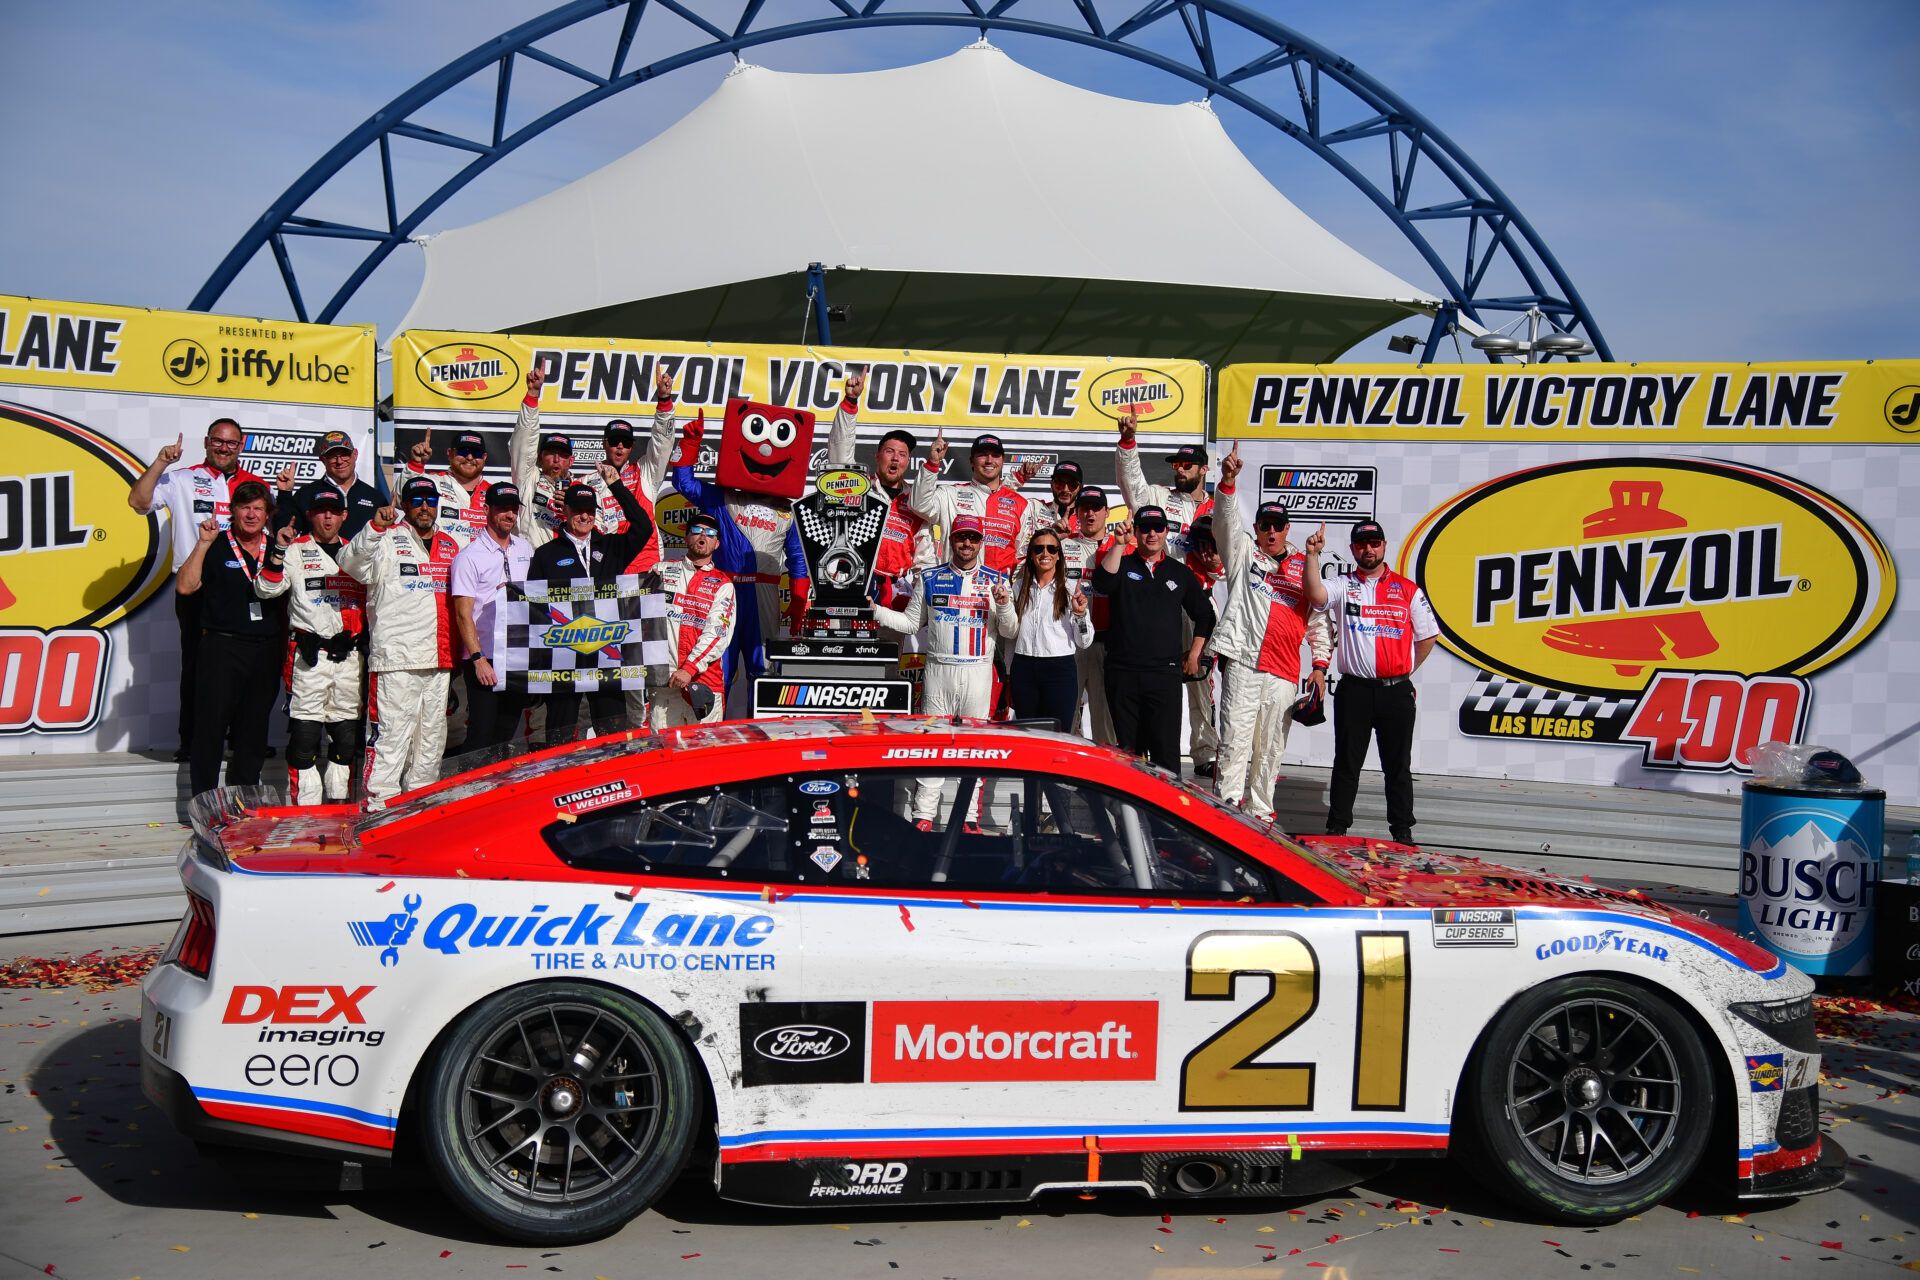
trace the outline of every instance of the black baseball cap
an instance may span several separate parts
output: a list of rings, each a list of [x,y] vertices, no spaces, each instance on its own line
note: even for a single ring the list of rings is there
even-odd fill
[[[324,457],[330,453],[338,451],[354,451],[356,447],[350,437],[344,431],[332,430],[323,434],[316,443],[314,450],[315,456]]]
[[[1355,525],[1350,536],[1350,543],[1358,543],[1375,540],[1385,542],[1386,537],[1383,527],[1375,520],[1366,520]]]
[[[987,432],[976,437],[971,446],[970,453],[992,453],[1004,456],[1005,451],[1004,446],[999,436]]]
[[[1187,536],[1189,543],[1198,540],[1213,543],[1214,539],[1213,519],[1211,515],[1206,515],[1198,518],[1189,525],[1187,531]]]
[[[605,444],[619,444],[631,447],[635,442],[636,437],[631,425],[623,421],[616,420],[608,423],[604,429],[603,440]]]
[[[1108,500],[1104,491],[1100,486],[1089,484],[1082,487],[1075,497],[1075,507],[1108,507]]]
[[[1170,456],[1169,463],[1202,466],[1208,465],[1208,457],[1204,445],[1188,444],[1180,447]]]
[[[1064,460],[1055,465],[1050,478],[1053,481],[1070,480],[1077,486],[1082,483],[1082,468],[1077,462],[1070,460]]]
[[[1256,529],[1264,522],[1277,524],[1284,526],[1290,523],[1290,514],[1285,502],[1277,501],[1262,502],[1255,512],[1254,523]]]
[[[596,510],[599,503],[598,495],[590,485],[578,481],[568,485],[564,492],[564,504],[569,511]]]
[[[340,492],[329,485],[316,490],[308,499],[306,505],[306,513],[329,510],[343,513],[347,510],[344,497]]]
[[[437,484],[430,478],[423,476],[414,476],[406,481],[402,486],[399,494],[400,504],[404,506],[410,505],[417,499],[424,499],[438,504],[440,494]]]
[[[466,431],[455,436],[449,447],[451,452],[458,454],[473,454],[485,458],[488,453],[487,445],[483,437],[476,432]]]
[[[517,486],[510,482],[502,481],[489,486],[484,495],[484,503],[491,508],[515,508],[521,504],[521,496]]]
[[[1143,531],[1149,531],[1154,528],[1167,528],[1167,517],[1163,508],[1157,505],[1146,505],[1136,509],[1134,513],[1134,527]]]
[[[538,446],[538,453],[559,452],[570,455],[574,452],[570,438],[564,435],[555,433],[550,433],[542,436]]]

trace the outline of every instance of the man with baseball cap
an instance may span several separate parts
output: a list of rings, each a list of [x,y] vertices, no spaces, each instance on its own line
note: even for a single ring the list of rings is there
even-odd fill
[[[890,504],[874,566],[874,596],[892,608],[903,608],[911,598],[917,573],[933,565],[937,559],[929,521],[912,509],[908,474],[917,440],[905,429],[888,430],[875,449],[872,472],[875,483]],[[855,466],[857,416],[866,379],[864,370],[848,374],[828,439],[827,464],[830,468]],[[902,652],[918,652],[918,635],[887,634],[883,638],[902,644]]]
[[[683,560],[663,562],[657,567],[667,598],[668,619],[675,631],[675,668],[668,685],[653,701],[650,724],[656,730],[682,725],[718,721],[724,714],[724,668],[721,660],[731,640],[736,616],[736,594],[730,575],[715,567],[714,558],[721,532],[717,516],[695,509],[683,532],[688,555]]]
[[[1138,550],[1125,552],[1126,520],[1113,528],[1114,539],[1103,553],[1094,575],[1094,586],[1110,598],[1110,623],[1107,634],[1106,685],[1118,745],[1177,775],[1179,771],[1179,689],[1182,675],[1198,675],[1202,648],[1217,621],[1210,596],[1191,569],[1168,554],[1169,520],[1163,509],[1149,504],[1135,510],[1132,525],[1138,536]],[[1191,623],[1192,641],[1183,640],[1183,618]]]
[[[506,689],[504,678],[493,664],[496,609],[504,599],[507,582],[525,583],[534,549],[517,531],[522,494],[511,481],[488,484],[482,498],[488,519],[452,562],[449,591],[451,611],[463,653],[461,669],[468,715],[465,749],[471,751],[494,747],[513,739],[529,702],[526,692]]]
[[[351,540],[368,521],[383,501],[375,487],[357,478],[357,450],[350,436],[343,431],[333,430],[323,434],[315,444],[314,453],[321,461],[323,475],[296,489],[293,464],[286,464],[278,474],[276,486],[278,494],[272,522],[275,529],[291,524],[301,533],[311,528],[305,517],[315,495],[326,492],[339,494],[345,510],[345,521],[340,530],[340,538]]]
[[[931,444],[927,461],[915,479],[909,499],[913,511],[945,531],[962,515],[979,521],[983,535],[982,562],[986,568],[1007,577],[1021,560],[1031,533],[1045,518],[1043,505],[1033,503],[1018,490],[1037,473],[1038,465],[1031,458],[1022,464],[1009,484],[1003,474],[1005,449],[999,435],[988,433],[977,436],[970,449],[970,481],[944,485],[937,480],[949,447],[942,430]]]
[[[1096,635],[1092,643],[1077,654],[1080,705],[1087,713],[1090,736],[1097,742],[1112,744],[1115,738],[1105,690],[1105,635],[1110,617],[1107,599],[1094,588],[1093,571],[1112,538],[1107,526],[1109,506],[1105,491],[1099,485],[1084,485],[1076,492],[1074,517],[1067,534],[1061,538],[1062,569],[1070,586],[1085,592],[1089,599],[1089,611]],[[1080,722],[1076,713],[1075,732]]]
[[[1289,513],[1283,502],[1262,502],[1255,511],[1251,536],[1240,523],[1236,482],[1243,465],[1237,445],[1223,460],[1213,523],[1219,534],[1229,598],[1210,644],[1222,663],[1222,741],[1219,759],[1218,795],[1259,821],[1271,821],[1274,815],[1273,790],[1298,694],[1303,643],[1312,649],[1312,684],[1322,692],[1331,645],[1326,624],[1327,591],[1318,563],[1324,544],[1324,527],[1306,539],[1304,552],[1288,543]]]
[[[1019,631],[1008,576],[981,564],[985,527],[978,515],[955,515],[946,537],[950,560],[919,575],[913,599],[899,612],[872,601],[880,625],[907,634],[925,629],[926,664],[921,709],[926,715],[985,719],[992,710],[992,668],[997,638],[1012,639]],[[930,830],[940,801],[942,779],[932,776],[916,784],[911,815],[922,830]]]
[[[371,807],[436,780],[446,741],[448,694],[455,647],[447,594],[451,564],[459,549],[454,539],[436,528],[440,496],[438,485],[423,475],[405,480],[393,506],[383,506],[347,547],[339,566],[365,586],[371,618],[368,658],[367,737],[363,800]]]
[[[603,430],[604,460],[616,470],[617,480],[610,481],[596,469],[588,474],[585,481],[594,488],[599,502],[597,526],[601,533],[625,532],[630,523],[610,487],[616,483],[625,486],[651,518],[665,481],[678,435],[673,377],[662,368],[655,377],[656,408],[644,451],[635,459],[636,435],[631,424],[624,420],[611,420]],[[639,550],[627,571],[638,573],[651,571],[662,558],[656,520],[654,536]]]
[[[467,429],[456,432],[448,442],[446,449],[447,470],[440,472],[427,472],[426,465],[431,458],[432,436],[431,430],[411,448],[407,465],[408,471],[432,479],[441,493],[436,527],[450,536],[463,548],[471,543],[489,521],[489,508],[485,498],[491,483],[483,477],[489,454],[485,438],[477,431]]]
[[[1439,633],[1437,619],[1420,585],[1386,567],[1386,535],[1378,521],[1366,520],[1355,525],[1349,537],[1356,570],[1327,584],[1337,642],[1339,676],[1334,697],[1335,751],[1327,825],[1328,834],[1344,834],[1351,824],[1359,774],[1371,741],[1376,741],[1385,783],[1390,833],[1395,841],[1411,844],[1414,819],[1410,758],[1416,715],[1413,673],[1432,651]]]
[[[1043,509],[1043,514],[1049,518],[1059,532],[1064,534],[1073,528],[1076,498],[1084,483],[1082,468],[1078,462],[1066,458],[1055,465],[1049,480],[1053,500],[1050,507]]]

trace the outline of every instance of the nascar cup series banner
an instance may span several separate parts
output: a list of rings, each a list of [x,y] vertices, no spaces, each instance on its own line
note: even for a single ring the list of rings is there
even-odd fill
[[[915,434],[921,459],[939,430],[948,438],[947,479],[965,479],[969,442],[986,431],[1003,438],[1009,471],[1030,456],[1041,466],[1027,494],[1046,501],[1052,465],[1068,458],[1081,464],[1086,482],[1102,485],[1116,505],[1117,418],[1129,406],[1140,409],[1142,449],[1159,456],[1204,439],[1208,368],[1187,360],[1130,360],[842,348],[407,331],[392,338],[395,445],[401,456],[425,436],[431,442],[436,467],[444,465],[444,443],[458,430],[477,430],[489,441],[488,475],[506,477],[510,433],[534,362],[545,367],[541,428],[573,437],[576,473],[600,461],[602,429],[614,417],[632,422],[643,446],[653,411],[656,371],[673,376],[682,423],[704,412],[705,434],[696,472],[710,478],[726,402],[736,396],[817,414],[810,461],[814,475],[825,469],[828,433],[848,369],[865,368],[869,376],[859,418],[858,464],[868,465],[880,437],[896,427]],[[674,546],[688,513],[684,502],[671,497],[659,506],[663,536]]]
[[[1901,596],[1901,573],[1920,571],[1920,361],[1766,364],[1762,365],[1232,366],[1221,372],[1216,427],[1221,450],[1236,442],[1261,499],[1284,499],[1294,512],[1294,542],[1327,522],[1329,559],[1350,567],[1349,528],[1370,517],[1386,526],[1390,563],[1425,587],[1441,625],[1440,649],[1421,670],[1416,770],[1704,790],[1735,790],[1759,741],[1813,742],[1843,750],[1878,780],[1912,779],[1920,765],[1920,610]],[[1295,730],[1287,758],[1330,763],[1331,733]]]
[[[179,638],[171,601],[172,538],[163,509],[143,517],[128,507],[128,491],[163,446],[181,441],[183,467],[202,460],[207,426],[216,418],[233,418],[243,430],[242,466],[270,481],[289,463],[302,481],[321,474],[313,445],[329,429],[371,442],[375,344],[372,330],[0,296],[0,428],[6,432],[5,464],[0,469],[0,751],[17,754],[162,749],[177,746]]]

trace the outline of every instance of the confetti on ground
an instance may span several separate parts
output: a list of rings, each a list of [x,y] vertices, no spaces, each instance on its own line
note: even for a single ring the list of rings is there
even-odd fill
[[[25,957],[0,965],[0,989],[55,989],[79,987],[92,994],[137,984],[158,961],[161,949],[156,946],[109,954],[98,950],[71,957]]]

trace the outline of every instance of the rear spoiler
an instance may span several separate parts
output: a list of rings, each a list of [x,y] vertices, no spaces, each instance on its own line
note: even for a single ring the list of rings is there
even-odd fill
[[[188,813],[200,859],[220,870],[231,870],[231,864],[221,834],[230,824],[254,810],[282,803],[278,789],[257,785],[231,788],[217,788],[195,795],[188,804]]]

